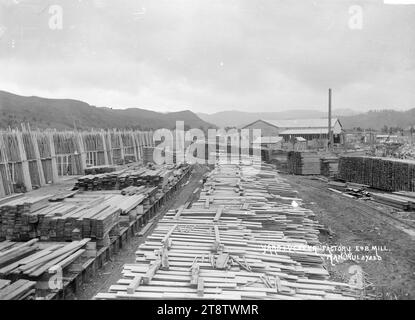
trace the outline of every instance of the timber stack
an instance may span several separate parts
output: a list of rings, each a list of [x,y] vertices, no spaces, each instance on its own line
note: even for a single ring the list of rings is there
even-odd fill
[[[96,248],[96,244],[88,239],[83,239],[79,241],[67,242],[41,242],[36,239],[25,242],[17,242],[5,241],[0,243],[0,278],[1,276],[0,285],[6,285],[0,292],[0,300],[9,299],[26,299],[29,295],[32,299],[39,296],[45,295],[52,289],[50,283],[54,276],[59,273],[64,281],[66,276],[78,269],[80,265],[90,262],[95,259],[97,253]],[[11,283],[13,279],[19,279],[15,282]]]
[[[411,160],[391,159],[368,157],[361,157],[345,156],[340,158],[339,165],[339,178],[344,180],[358,183],[368,185],[374,188],[389,191],[415,191],[415,161]]]
[[[62,201],[56,201],[59,197],[46,196],[42,197],[22,197],[0,205],[0,237],[7,240],[22,241],[37,238],[47,241],[68,241],[80,238],[91,238],[108,242],[109,235],[111,230],[118,227],[118,222],[121,215],[128,215],[132,210],[142,206],[144,202],[154,190],[150,188],[150,194],[145,187],[140,193],[129,196],[122,196],[118,190],[111,193],[97,193],[85,194],[69,192],[73,196],[65,198],[61,195]],[[138,211],[144,211],[142,207]]]
[[[122,278],[112,285],[107,293],[99,293],[94,299],[313,299],[353,299],[359,297],[360,291],[349,284],[331,281],[328,272],[324,267],[324,253],[306,249],[318,244],[319,224],[315,221],[313,212],[300,206],[291,206],[292,201],[299,200],[289,186],[271,167],[261,167],[260,163],[253,162],[246,166],[247,159],[239,165],[230,165],[219,162],[216,167],[209,175],[198,200],[190,204],[168,212],[158,223],[153,232],[139,248],[136,253],[136,263],[125,265]],[[268,185],[272,180],[273,186],[281,184],[281,194],[268,192]]]
[[[136,167],[124,169],[107,173],[92,175],[87,175],[79,178],[75,186],[78,189],[87,191],[100,190],[120,190],[132,186],[148,186],[159,187],[160,189],[164,189],[170,185],[174,185],[177,181],[189,168],[187,165],[173,165],[171,166],[160,166],[153,169],[140,167]]]
[[[288,167],[289,173],[300,175],[320,175],[320,156],[315,152],[306,152],[290,151],[288,154]]]
[[[85,175],[92,175],[105,173],[117,171],[117,167],[116,166],[108,165],[101,165],[99,166],[91,166],[87,168],[85,168]]]
[[[11,280],[0,279],[0,300],[35,300],[35,292],[36,292],[35,288],[36,282],[30,281],[25,279],[21,279],[16,281],[12,283]]]
[[[338,173],[339,159],[340,158],[331,156],[333,157],[326,156],[328,157],[322,157],[320,161],[320,167],[321,175],[331,178],[335,177]]]

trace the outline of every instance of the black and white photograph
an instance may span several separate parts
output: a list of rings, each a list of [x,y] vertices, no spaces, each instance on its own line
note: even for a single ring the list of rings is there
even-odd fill
[[[0,0],[0,301],[0,310],[5,300],[79,300],[93,300],[105,306],[123,300],[134,301],[136,310],[148,310],[151,319],[163,316],[170,319],[249,316],[258,319],[270,318],[277,305],[269,305],[269,300],[415,300],[415,0]]]

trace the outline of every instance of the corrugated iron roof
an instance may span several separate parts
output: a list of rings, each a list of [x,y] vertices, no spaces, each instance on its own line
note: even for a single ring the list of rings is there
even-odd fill
[[[284,120],[262,120],[270,124],[280,128],[323,128],[328,127],[328,120],[327,118],[325,119],[306,119]],[[332,118],[332,128],[338,120],[337,118]]]
[[[272,144],[277,143],[281,141],[282,141],[282,137],[276,136],[262,136],[264,137],[259,137],[256,139],[255,139],[254,143],[268,144]]]
[[[308,135],[313,135],[328,134],[328,128],[306,128],[304,129],[291,129],[285,130],[279,133],[281,135],[299,135],[303,134]]]

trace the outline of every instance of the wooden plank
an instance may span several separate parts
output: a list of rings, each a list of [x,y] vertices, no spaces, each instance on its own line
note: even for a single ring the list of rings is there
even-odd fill
[[[134,294],[135,291],[137,287],[139,287],[142,281],[142,276],[136,276],[130,284],[128,285],[127,289],[127,293],[130,294]]]
[[[159,268],[160,268],[161,264],[161,260],[159,259],[155,261],[149,266],[149,267],[148,271],[146,273],[143,278],[143,283],[147,285],[151,279],[152,279]]]
[[[220,206],[219,206],[216,212],[216,214],[213,220],[215,221],[213,222],[217,222],[219,221],[221,216],[224,209],[224,206],[222,205]]]
[[[16,137],[18,142],[19,156],[22,162],[21,164],[22,166],[23,182],[25,186],[27,191],[31,191],[32,189],[32,185],[30,177],[29,166],[26,155],[23,142],[22,133],[18,131],[16,133]]]

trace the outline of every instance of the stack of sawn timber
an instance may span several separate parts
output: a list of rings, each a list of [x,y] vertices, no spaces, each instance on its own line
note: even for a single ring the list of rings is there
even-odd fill
[[[12,283],[11,280],[0,279],[0,300],[31,300],[35,299],[35,295],[36,291],[35,288],[36,282],[23,279],[18,280]]]
[[[159,187],[160,189],[164,189],[170,185],[174,185],[181,176],[189,169],[188,166],[165,166],[154,169],[139,167],[129,168],[107,173],[92,175],[87,175],[79,178],[75,186],[76,187],[82,190],[86,190],[90,191],[95,190],[119,190],[131,186],[148,186]]]
[[[18,281],[11,283],[6,280],[0,280],[0,287],[2,283],[9,284],[0,290],[0,299],[23,299],[34,295],[35,291],[44,289],[51,290],[48,280],[57,272],[62,272],[61,276],[65,276],[66,271],[70,272],[73,264],[81,264],[96,257],[96,248],[95,243],[90,242],[90,239],[85,239],[78,241],[60,243],[58,242],[39,242],[38,239],[33,239],[27,242],[16,242],[6,241],[0,242],[0,277],[6,279],[18,279]]]
[[[17,240],[28,240],[36,237],[36,230],[32,220],[30,218],[31,214],[36,211],[48,206],[48,199],[52,196],[44,196],[32,197],[27,196],[23,197],[19,197],[3,203],[0,206],[0,239]]]
[[[328,271],[324,268],[323,253],[305,249],[309,245],[318,244],[318,224],[313,220],[314,214],[309,210],[287,204],[288,200],[297,199],[288,197],[297,195],[275,172],[266,167],[263,171],[259,166],[219,165],[210,174],[198,201],[192,203],[190,208],[181,207],[177,210],[171,210],[159,221],[153,232],[139,248],[136,254],[136,263],[124,265],[123,277],[105,293],[98,294],[95,299],[354,299],[360,292],[348,284],[330,281]],[[278,197],[268,192],[268,185],[273,179],[275,184],[281,183],[286,194]],[[288,248],[292,250],[272,252],[266,248]]]
[[[337,157],[332,156],[332,157],[327,156],[321,158],[320,166],[321,166],[320,170],[322,175],[328,177],[333,177],[338,174],[339,158]]]
[[[22,197],[0,205],[0,212],[1,238],[8,240],[27,240],[39,237],[43,240],[63,241],[76,240],[83,238],[90,238],[108,241],[111,231],[117,229],[121,214],[125,215],[140,205],[148,196],[145,189],[142,193],[127,196],[123,196],[117,191],[110,193],[102,193],[98,192],[84,194],[78,193],[70,197],[58,196],[52,197],[48,196],[42,197]]]
[[[117,167],[112,165],[102,165],[100,166],[93,166],[86,168],[85,169],[85,175],[89,175],[92,174],[92,175],[96,174],[100,174],[105,173],[112,172],[116,171]]]
[[[288,168],[289,172],[298,175],[320,175],[320,156],[315,152],[304,152],[290,151],[288,154]]]
[[[339,178],[344,180],[368,185],[374,188],[389,191],[415,191],[415,161],[411,160],[406,160],[385,158],[344,156],[340,158],[339,165]]]

